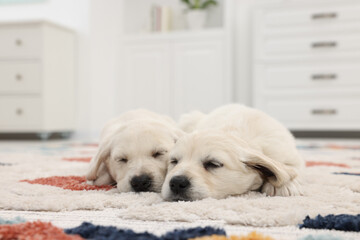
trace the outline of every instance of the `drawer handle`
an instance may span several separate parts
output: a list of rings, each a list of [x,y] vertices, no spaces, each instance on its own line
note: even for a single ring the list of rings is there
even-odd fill
[[[16,38],[15,43],[17,46],[21,46],[23,43],[21,39],[17,39]]]
[[[337,114],[337,110],[335,109],[314,109],[310,112],[314,115],[335,115]]]
[[[315,74],[311,76],[312,80],[316,81],[321,80],[333,80],[337,79],[337,74]]]
[[[311,17],[313,20],[328,19],[334,19],[338,17],[338,14],[335,12],[331,12],[327,13],[316,13],[311,16]]]
[[[16,74],[15,78],[16,78],[17,81],[21,81],[23,78],[24,77],[20,74]]]
[[[19,116],[23,115],[23,110],[21,108],[17,108],[19,109],[16,109],[16,114]]]
[[[326,42],[315,42],[311,44],[312,48],[333,48],[337,47],[338,43],[337,45],[337,42],[333,41],[330,41]]]

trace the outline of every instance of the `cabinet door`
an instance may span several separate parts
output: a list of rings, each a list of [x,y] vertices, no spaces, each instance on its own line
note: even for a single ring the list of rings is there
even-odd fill
[[[173,59],[174,63],[174,86],[173,90],[174,102],[174,112],[175,116],[178,116],[189,111],[196,110],[207,112],[227,102],[229,97],[228,84],[225,74],[224,56],[225,52],[223,46],[223,41],[221,40],[205,40],[201,42],[193,43],[174,43]]]
[[[122,84],[123,92],[127,98],[122,97],[123,101],[126,101],[126,109],[143,108],[165,114],[170,114],[170,69],[169,44],[143,44],[125,45],[125,80]]]

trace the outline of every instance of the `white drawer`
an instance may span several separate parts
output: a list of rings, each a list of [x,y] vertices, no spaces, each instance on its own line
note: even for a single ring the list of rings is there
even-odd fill
[[[355,99],[341,100],[339,99],[335,101],[331,98],[321,98],[313,101],[303,100],[293,100],[289,98],[284,99],[270,100],[265,104],[265,111],[277,119],[284,123],[294,121],[302,122],[318,123],[326,125],[326,124],[351,123],[356,123],[360,126],[359,122],[360,120],[360,99],[354,100]]]
[[[292,39],[270,39],[264,41],[264,54],[269,57],[272,56],[300,55],[302,56],[317,57],[321,56],[325,57],[337,54],[349,53],[353,54],[356,53],[360,53],[360,35],[348,35],[342,36],[328,35],[330,36],[308,38]]]
[[[6,97],[2,96],[4,97],[0,97],[0,129],[8,129],[14,127],[19,127],[23,128],[28,127],[37,127],[41,126],[42,120],[42,102],[40,97]]]
[[[8,27],[0,27],[0,58],[6,59],[11,58],[9,59],[18,58],[26,58],[37,59],[41,57],[41,47],[42,43],[41,36],[41,27],[22,26],[24,27],[18,26],[14,26]]]
[[[261,80],[266,88],[272,89],[295,88],[304,87],[304,90],[309,89],[336,89],[344,87],[355,87],[360,88],[360,62],[354,62],[356,63],[342,64],[333,64],[321,65],[317,64],[313,65],[287,65],[285,64],[262,67],[257,68],[261,71]]]
[[[38,93],[42,92],[41,91],[41,68],[40,63],[34,62],[0,62],[0,94]]]
[[[295,7],[283,8],[280,10],[271,10],[266,13],[264,17],[265,24],[269,27],[276,26],[297,25],[329,25],[340,22],[356,21],[360,20],[360,4],[347,4],[327,6],[330,4],[320,6],[314,7]]]

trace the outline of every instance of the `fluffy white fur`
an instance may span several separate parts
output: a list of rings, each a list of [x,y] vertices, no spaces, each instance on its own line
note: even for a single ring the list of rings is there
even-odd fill
[[[146,175],[151,177],[151,191],[160,192],[165,177],[168,157],[168,153],[172,148],[176,140],[183,132],[177,127],[176,123],[169,118],[146,110],[135,110],[124,113],[119,117],[108,122],[102,132],[98,151],[96,155],[92,160],[90,164],[90,168],[87,174],[87,178],[92,184],[99,185],[111,184],[117,182],[117,187],[120,192],[128,192],[134,190],[131,184],[131,180],[137,176]]]
[[[205,114],[199,111],[191,111],[193,112],[187,113],[182,115],[179,121],[179,127],[184,131],[188,133],[190,133],[196,130],[199,122],[206,116]]]
[[[240,194],[253,190],[260,190],[270,196],[287,196],[300,195],[302,191],[298,181],[300,170],[304,167],[304,162],[298,153],[293,136],[284,126],[274,119],[262,112],[242,105],[233,104],[221,107],[206,115],[195,112],[192,118],[190,113],[183,118],[179,125],[186,131],[196,130],[178,141],[171,153],[168,171],[162,190],[162,196],[167,200],[195,200],[208,197],[219,198]],[[177,193],[171,190],[170,181],[176,176],[185,176],[190,182],[190,186],[184,193]]]

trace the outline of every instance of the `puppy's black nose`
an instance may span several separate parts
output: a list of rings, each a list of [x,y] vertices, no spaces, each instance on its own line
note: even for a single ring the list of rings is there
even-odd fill
[[[142,192],[149,191],[152,185],[152,179],[150,176],[146,175],[139,175],[141,176],[136,176],[131,179],[131,183],[130,181],[132,187],[135,192]]]
[[[171,191],[176,194],[181,194],[185,192],[189,187],[190,186],[190,182],[186,176],[176,176],[171,179],[169,184],[170,186]]]

